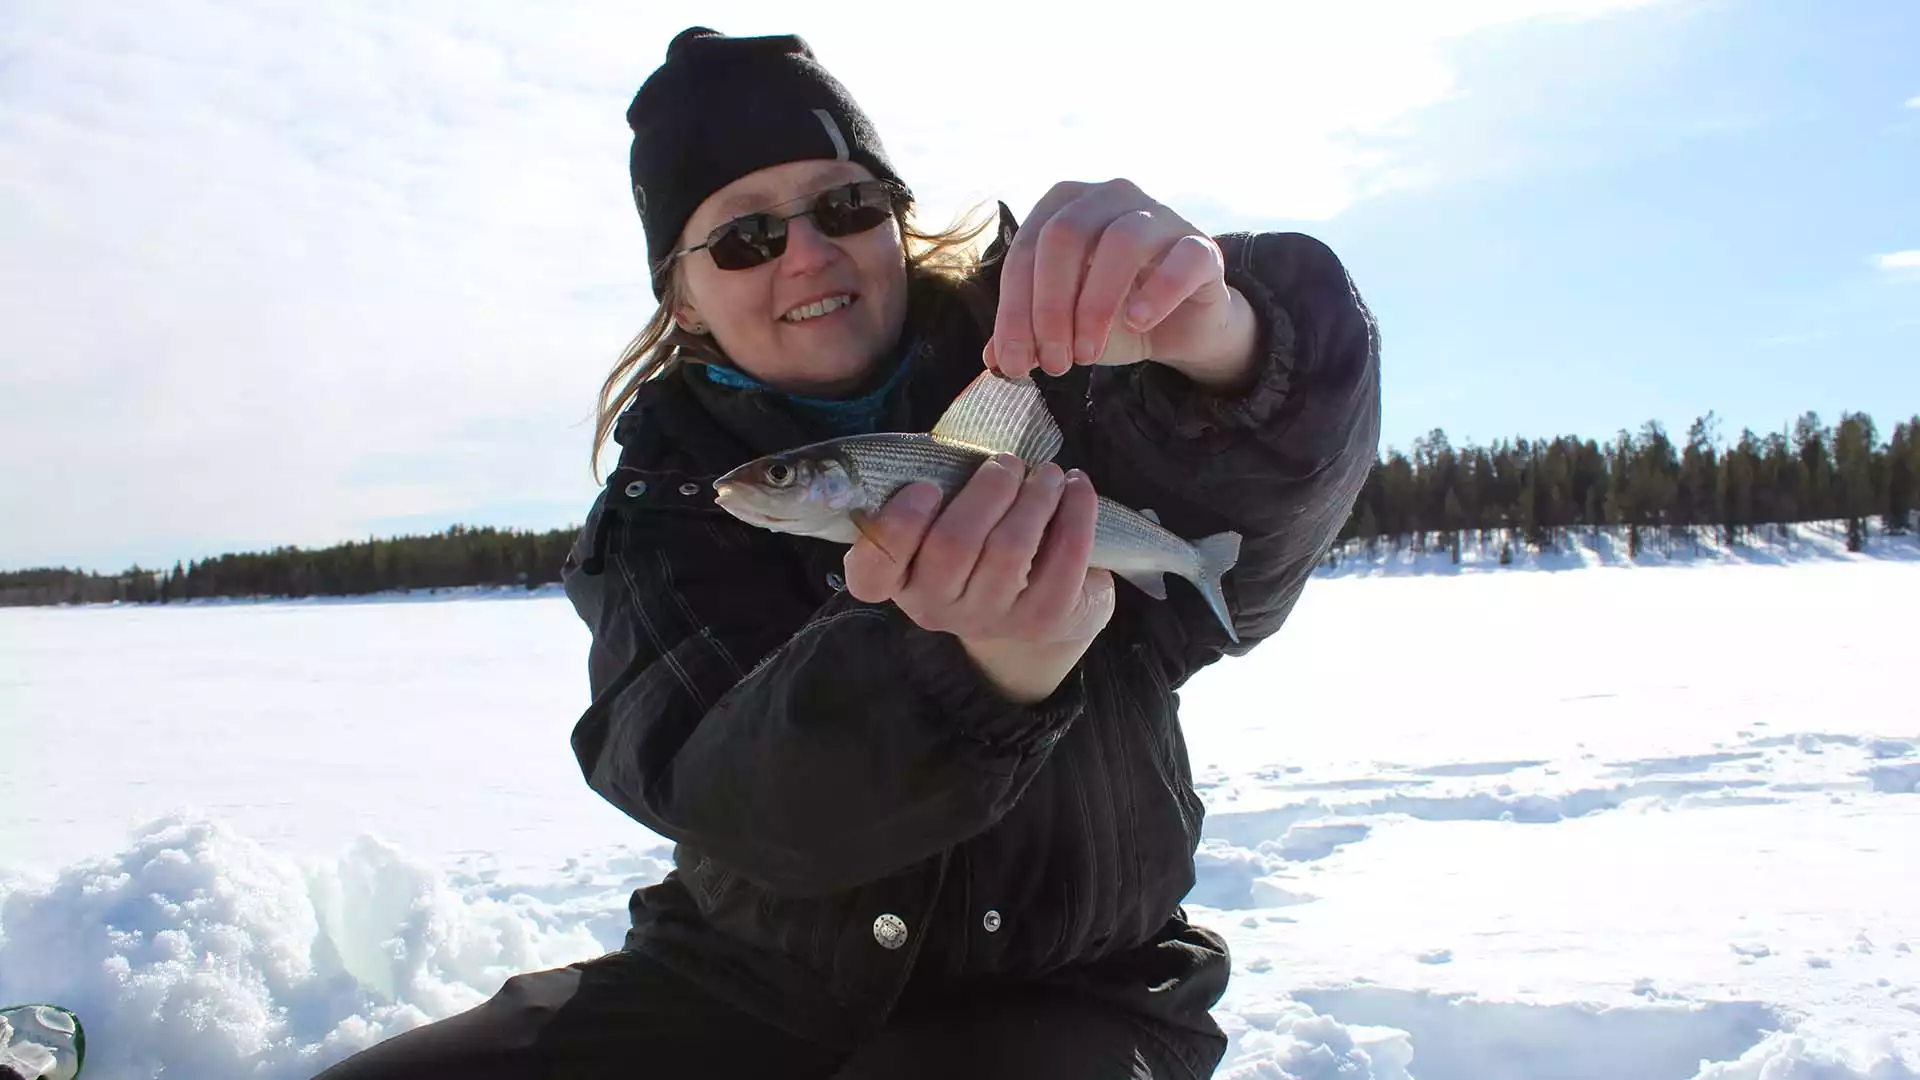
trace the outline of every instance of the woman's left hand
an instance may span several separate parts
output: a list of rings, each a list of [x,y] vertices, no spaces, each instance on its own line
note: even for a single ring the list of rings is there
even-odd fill
[[[1021,225],[1004,258],[994,331],[983,352],[985,365],[1012,379],[1036,369],[1060,376],[1076,364],[1128,364],[1151,358],[1212,381],[1229,382],[1252,361],[1253,319],[1244,298],[1225,284],[1223,252],[1209,235],[1122,178],[1099,184],[1063,182],[1051,188]]]

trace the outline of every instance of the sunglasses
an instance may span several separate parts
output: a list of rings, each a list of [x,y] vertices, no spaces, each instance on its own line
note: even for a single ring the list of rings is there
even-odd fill
[[[720,270],[749,270],[779,257],[786,251],[789,221],[804,216],[825,236],[838,239],[872,230],[891,218],[899,190],[884,180],[867,180],[853,182],[783,203],[772,209],[735,218],[712,231],[706,241],[672,252],[666,261],[668,265],[681,256],[705,249]],[[774,210],[805,201],[804,209],[782,215]]]

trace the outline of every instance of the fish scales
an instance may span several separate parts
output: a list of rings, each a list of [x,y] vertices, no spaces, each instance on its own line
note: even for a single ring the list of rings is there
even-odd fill
[[[852,466],[869,507],[881,506],[900,488],[915,481],[932,481],[949,498],[959,491],[988,457],[986,453],[925,436],[909,435],[883,435],[845,440],[841,450]],[[1091,563],[1118,571],[1155,569],[1189,574],[1196,568],[1193,549],[1186,541],[1123,504],[1100,495]]]

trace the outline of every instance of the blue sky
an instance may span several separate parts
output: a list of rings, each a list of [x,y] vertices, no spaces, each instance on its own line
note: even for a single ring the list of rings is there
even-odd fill
[[[57,564],[103,569],[469,523],[548,528],[577,521],[595,492],[586,457],[593,394],[610,361],[651,309],[625,177],[624,105],[684,20],[605,0],[556,7],[159,1],[135,8],[10,0],[0,67],[0,313],[11,332],[0,358],[0,567]],[[951,45],[955,75],[906,74],[890,26],[796,16],[790,5],[746,2],[703,8],[700,20],[732,33],[801,31],[862,101],[935,221],[994,197],[1024,212],[1052,180],[1129,176],[1209,229],[1300,228],[1335,246],[1380,318],[1385,346],[1385,442],[1402,448],[1434,426],[1459,441],[1567,433],[1602,438],[1657,418],[1676,433],[1711,408],[1725,436],[1778,429],[1803,411],[1868,410],[1886,431],[1920,407],[1920,5],[1892,0],[1825,6],[1804,0],[1394,0],[1225,12],[1191,4],[1151,25],[1080,22],[1013,2],[977,6],[977,42],[948,22],[898,31]]]
[[[1346,257],[1382,321],[1387,363],[1385,437],[1403,447],[1426,426],[1443,426],[1454,440],[1569,433],[1602,438],[1655,418],[1679,436],[1693,418],[1714,409],[1725,437],[1779,429],[1810,408],[1832,423],[1844,409],[1872,413],[1886,436],[1894,421],[1920,412],[1920,269],[1882,268],[1875,257],[1920,248],[1920,101],[1920,4],[1772,2],[1662,7],[1594,25],[1508,33],[1461,60],[1463,98],[1426,113],[1414,141],[1487,162],[1483,175],[1459,174],[1442,186],[1363,201],[1329,223],[1288,223],[1324,236]]]

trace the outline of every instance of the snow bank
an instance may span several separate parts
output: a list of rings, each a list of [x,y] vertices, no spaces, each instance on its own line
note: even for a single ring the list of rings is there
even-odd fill
[[[1793,1034],[1775,1033],[1733,1062],[1705,1064],[1692,1080],[1916,1080],[1920,1073],[1902,1062],[1886,1040],[1864,1036],[1851,1045],[1813,1041]]]
[[[599,954],[611,947],[579,907],[520,894],[492,895],[416,865],[390,847],[363,839],[331,866],[301,867],[212,821],[172,818],[155,822],[118,854],[69,867],[50,881],[15,885],[0,902],[0,1001],[58,1001],[79,1011],[89,1031],[88,1077],[303,1078],[345,1054],[421,1022],[477,1004],[517,971],[554,966]],[[624,903],[624,894],[590,884],[570,898],[597,913]]]
[[[1415,1053],[1406,1032],[1393,1029],[1342,1024],[1302,1003],[1285,999],[1219,1017],[1231,1041],[1226,1059],[1215,1075],[1220,1080],[1407,1080],[1426,1080],[1425,1075],[1408,1072]]]

